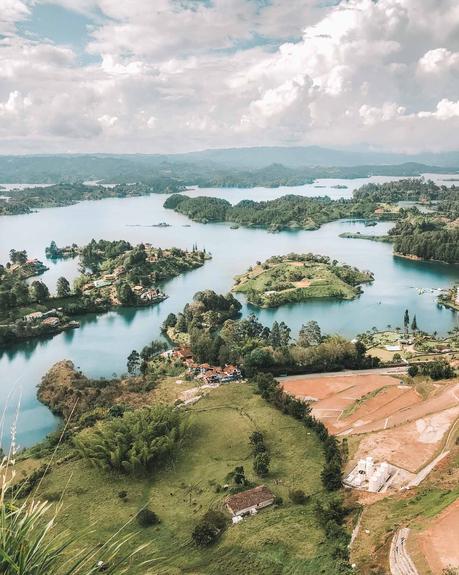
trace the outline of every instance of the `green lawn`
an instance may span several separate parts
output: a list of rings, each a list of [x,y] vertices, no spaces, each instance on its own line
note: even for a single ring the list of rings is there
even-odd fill
[[[334,563],[322,530],[318,526],[313,515],[314,501],[325,497],[321,492],[320,474],[323,458],[319,440],[297,421],[276,411],[244,384],[233,383],[213,391],[190,410],[193,423],[193,436],[178,456],[174,466],[144,480],[106,474],[91,467],[81,460],[57,465],[42,484],[41,493],[55,499],[65,490],[64,505],[58,521],[72,532],[82,532],[92,526],[94,533],[84,532],[83,541],[94,543],[103,542],[133,517],[140,507],[146,504],[160,516],[160,526],[141,529],[134,522],[126,527],[126,531],[136,531],[135,543],[149,542],[149,547],[135,562],[149,558],[155,560],[150,568],[131,566],[130,574],[176,575],[180,574],[209,575],[257,574],[264,575],[313,575],[334,573]],[[225,484],[225,475],[237,465],[243,465],[249,479],[269,486],[275,494],[283,497],[284,505],[277,508],[271,507],[235,526],[230,526],[218,544],[206,550],[198,550],[192,544],[190,535],[198,519],[208,508],[223,508],[224,492],[216,493],[215,484]],[[254,476],[248,437],[253,430],[263,431],[271,456],[271,473],[263,482]],[[308,494],[316,493],[311,502],[303,506],[294,505],[287,499],[290,488],[302,489]],[[120,490],[128,491],[128,500],[124,504],[117,495]]]

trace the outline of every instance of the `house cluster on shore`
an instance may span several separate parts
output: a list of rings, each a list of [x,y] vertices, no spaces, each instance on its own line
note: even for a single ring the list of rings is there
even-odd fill
[[[101,290],[99,289],[110,287],[115,284],[122,276],[126,274],[126,270],[124,266],[119,266],[112,271],[114,272],[105,274],[100,278],[88,283],[83,286],[83,295],[90,295],[95,290]],[[153,287],[149,288],[141,285],[132,286],[132,290],[141,303],[148,304],[155,303],[163,300],[167,297],[160,289]]]
[[[41,311],[32,312],[24,316],[23,319],[27,324],[32,325],[40,324],[44,327],[50,330],[59,330],[79,327],[79,322],[75,321],[67,321],[67,319],[64,315],[62,308],[54,308],[49,310],[41,312]]]
[[[162,355],[165,357],[172,357],[181,360],[187,367],[187,373],[197,380],[205,384],[216,384],[227,383],[241,379],[242,375],[241,371],[237,365],[228,364],[223,367],[217,366],[213,366],[207,363],[201,364],[194,362],[192,353],[190,348],[186,347],[182,347],[177,349],[165,351]]]

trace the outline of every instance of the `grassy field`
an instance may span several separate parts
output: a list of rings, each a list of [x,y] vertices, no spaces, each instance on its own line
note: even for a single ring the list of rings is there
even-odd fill
[[[328,264],[312,262],[284,261],[280,263],[269,264],[266,268],[259,264],[246,273],[236,277],[236,282],[233,288],[234,292],[247,294],[251,302],[262,307],[272,307],[286,303],[302,301],[312,298],[323,298],[334,297],[342,299],[353,299],[359,293],[358,289],[348,284],[331,271]]]
[[[150,568],[131,566],[129,574],[177,575],[181,574],[206,575],[260,574],[267,575],[329,575],[335,572],[329,546],[314,517],[313,509],[315,501],[324,499],[320,479],[323,457],[319,441],[298,422],[272,408],[245,384],[233,383],[215,390],[190,409],[193,426],[193,436],[179,454],[173,466],[158,473],[153,477],[141,480],[125,476],[110,475],[91,467],[82,460],[70,461],[54,467],[41,486],[41,495],[56,501],[64,491],[64,505],[58,520],[61,528],[66,528],[73,533],[84,533],[81,540],[95,544],[103,542],[127,522],[132,522],[124,529],[136,532],[135,543],[149,542],[149,547],[135,560],[153,559]],[[210,508],[223,509],[224,492],[217,493],[216,484],[225,484],[225,477],[236,465],[243,465],[249,479],[269,486],[275,494],[285,499],[282,506],[269,508],[235,526],[230,526],[216,546],[200,551],[191,543],[191,533],[199,518]],[[254,476],[248,437],[253,430],[263,431],[271,457],[271,473],[262,481]],[[146,504],[159,515],[161,522],[159,526],[142,529],[132,520],[139,509]],[[291,488],[302,489],[308,494],[315,494],[307,505],[293,505],[287,497]],[[123,502],[117,494],[124,489],[128,492],[127,502]]]

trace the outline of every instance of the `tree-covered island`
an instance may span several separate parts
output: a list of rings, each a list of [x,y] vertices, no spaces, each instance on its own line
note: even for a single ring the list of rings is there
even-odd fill
[[[459,263],[459,198],[458,189],[454,187],[438,186],[434,182],[417,179],[411,179],[381,184],[368,184],[354,192],[354,198],[358,201],[367,201],[382,202],[386,205],[395,206],[402,202],[414,202],[411,207],[400,207],[396,223],[385,236],[372,236],[356,233],[343,233],[341,237],[393,242],[395,255],[414,259],[435,260],[451,263]]]
[[[361,271],[354,267],[340,263],[325,256],[310,254],[297,254],[291,253],[284,256],[274,256],[262,263],[258,262],[245,273],[235,277],[236,282],[233,288],[233,292],[245,294],[249,303],[261,307],[277,307],[284,304],[301,302],[314,298],[327,298],[352,299],[358,296],[361,292],[360,284],[373,281],[374,277],[370,271]]]
[[[218,198],[204,196],[191,198],[183,194],[174,194],[165,201],[164,206],[186,216],[195,221],[204,223],[213,222],[229,222],[250,227],[264,227],[274,232],[289,229],[316,230],[323,224],[343,218],[361,218],[394,219],[398,216],[395,210],[378,210],[378,204],[370,200],[358,201],[351,199],[345,199],[333,200],[326,196],[320,197],[309,197],[294,195],[287,195],[274,200],[257,202],[252,200],[243,200],[234,206],[226,200]]]
[[[120,306],[147,306],[163,301],[167,296],[158,285],[182,273],[202,266],[211,256],[207,252],[199,250],[194,245],[191,251],[175,248],[161,249],[144,243],[134,246],[123,240],[115,241],[93,240],[85,246],[73,248],[79,253],[81,275],[75,279],[73,288],[65,277],[58,278],[55,294],[51,294],[45,283],[37,280],[28,285],[24,278],[24,266],[30,265],[25,252],[10,251],[12,260],[0,268],[0,346],[36,337],[53,335],[66,329],[78,327],[78,322],[69,318],[90,313],[101,313]],[[17,257],[26,260],[23,264],[16,264]],[[60,248],[52,244],[53,248],[59,252]]]

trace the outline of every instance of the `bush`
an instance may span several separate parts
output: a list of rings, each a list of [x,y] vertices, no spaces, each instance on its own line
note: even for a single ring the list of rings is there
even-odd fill
[[[192,538],[194,543],[199,547],[206,547],[211,545],[216,542],[219,536],[219,533],[214,526],[206,522],[201,521],[201,522],[197,524],[192,533]]]
[[[291,501],[295,504],[304,505],[309,500],[309,496],[306,495],[304,491],[300,489],[295,489],[297,490],[290,490],[289,493],[289,497]]]
[[[228,522],[228,518],[226,514],[221,511],[209,509],[203,517],[203,521],[207,522],[215,527],[220,530],[226,529]]]
[[[223,512],[211,509],[206,512],[200,521],[195,527],[192,534],[193,541],[197,546],[202,547],[210,546],[215,543],[227,526],[228,522],[227,516]]]
[[[137,522],[140,526],[146,528],[158,524],[160,520],[156,513],[152,511],[148,508],[143,508],[137,513],[136,518]]]

